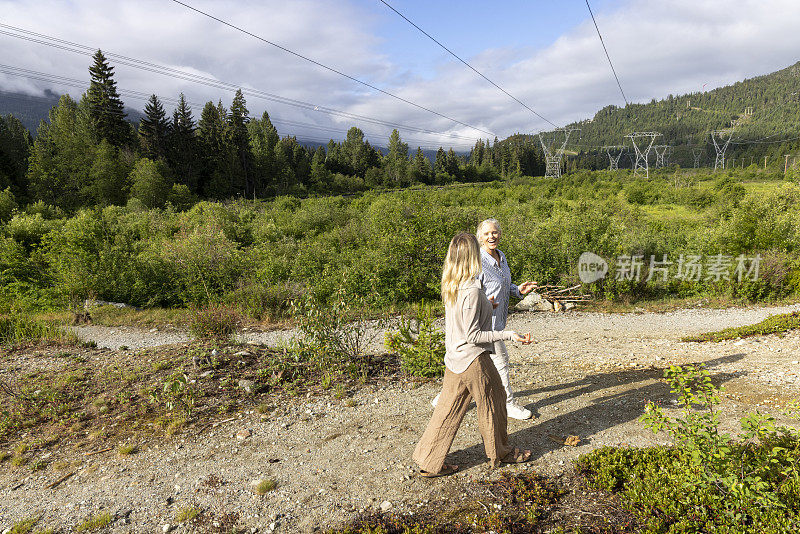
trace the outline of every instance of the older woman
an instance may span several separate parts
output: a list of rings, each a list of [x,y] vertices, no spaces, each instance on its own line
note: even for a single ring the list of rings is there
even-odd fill
[[[492,320],[492,328],[496,330],[503,330],[506,325],[508,315],[510,295],[520,299],[536,287],[536,282],[526,282],[518,286],[512,283],[510,269],[505,256],[498,248],[499,241],[502,234],[499,222],[495,219],[490,218],[481,222],[477,228],[476,236],[481,246],[481,253],[482,273],[477,277],[485,289],[488,298],[492,299],[496,305],[493,311]],[[517,419],[524,420],[532,417],[532,412],[519,404],[514,397],[509,378],[510,366],[508,351],[503,340],[499,340],[494,343],[494,352],[492,356],[492,360],[501,378],[506,394],[508,416]]]
[[[512,448],[508,443],[506,404],[506,397],[500,377],[489,356],[495,342],[502,340],[512,340],[530,343],[530,334],[520,335],[512,331],[500,331],[492,328],[492,314],[493,306],[476,277],[481,271],[480,249],[475,235],[461,233],[452,238],[445,261],[442,276],[442,297],[445,307],[445,372],[440,397],[431,419],[413,454],[414,461],[419,465],[421,476],[432,477],[450,474],[458,470],[458,466],[445,464],[445,459],[471,400],[475,399],[478,424],[487,457],[493,467],[503,463],[516,463],[529,461],[532,451]]]

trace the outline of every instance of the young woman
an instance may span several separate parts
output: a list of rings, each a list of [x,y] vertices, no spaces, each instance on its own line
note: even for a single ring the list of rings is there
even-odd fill
[[[413,459],[420,466],[422,476],[431,477],[450,474],[458,470],[458,466],[444,464],[445,459],[472,398],[477,406],[478,427],[483,439],[486,454],[492,467],[504,463],[516,463],[528,461],[532,451],[512,448],[508,443],[505,391],[498,373],[490,357],[494,342],[501,340],[530,341],[529,333],[523,336],[511,331],[492,330],[492,305],[476,277],[481,271],[480,249],[476,237],[467,233],[461,233],[452,238],[444,264],[442,278],[442,296],[445,307],[445,371],[441,394],[431,419],[413,454]]]

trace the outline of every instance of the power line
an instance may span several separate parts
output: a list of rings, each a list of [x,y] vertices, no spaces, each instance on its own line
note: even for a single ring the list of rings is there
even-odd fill
[[[619,79],[615,70],[609,54],[600,31],[593,13],[588,0],[586,0],[586,4],[589,11],[592,19],[594,23],[597,33],[607,58],[613,74],[616,80],[624,101],[628,106],[628,102],[623,90]]]
[[[219,89],[230,91],[242,90],[245,95],[324,114],[401,130],[433,135],[445,138],[454,138],[474,141],[476,138],[452,133],[445,133],[423,128],[348,112],[300,100],[285,97],[254,88],[242,89],[239,85],[212,78],[114,53],[106,52],[106,56],[115,59],[119,64],[173,78],[200,84]],[[98,48],[64,40],[12,26],[0,23],[0,28],[6,28],[23,34],[0,30],[1,34],[28,41],[83,55],[92,56]]]
[[[271,41],[233,24],[178,0],[171,0],[174,2],[218,22],[252,37],[306,61],[381,93],[430,113],[475,130],[490,135],[494,135],[492,133],[416,103],[338,70]]]
[[[558,126],[531,108],[490,79],[452,51],[447,47],[400,12],[385,0],[379,0],[385,5],[411,25],[438,45],[478,75],[518,103],[538,117],[553,126],[557,128]]]
[[[89,87],[89,83],[81,80],[45,73],[8,65],[0,64],[0,73],[22,77],[35,80],[61,84],[82,89]],[[270,122],[277,124],[284,124],[288,126],[294,126],[346,134],[349,129],[339,128],[279,118],[271,117]],[[123,89],[117,89],[121,96],[149,102],[151,95],[143,92]],[[51,102],[51,98],[41,96],[29,95],[21,96],[0,91],[0,95],[21,100],[37,100]],[[403,140],[423,148],[439,148],[430,144],[431,140],[425,140],[407,137]],[[178,98],[157,96],[161,102],[175,106],[180,102]],[[385,134],[361,130],[367,136],[373,136],[373,140]],[[196,108],[202,108],[203,104],[186,100],[187,104]],[[463,144],[450,144],[451,147],[461,149],[472,146]],[[116,108],[98,107],[102,111],[117,112]],[[303,139],[309,139],[308,135],[303,135]]]

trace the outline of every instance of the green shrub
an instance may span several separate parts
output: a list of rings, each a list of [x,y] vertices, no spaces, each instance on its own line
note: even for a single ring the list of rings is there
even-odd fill
[[[241,318],[238,312],[234,309],[228,306],[217,304],[210,304],[205,306],[195,309],[192,314],[189,328],[191,333],[196,337],[202,339],[209,339],[221,341],[229,341],[238,331],[241,325]]]
[[[667,430],[676,443],[674,447],[631,449],[601,448],[579,458],[576,465],[596,487],[621,493],[628,507],[634,511],[646,525],[645,532],[792,532],[800,516],[800,433],[794,428],[776,426],[773,417],[756,412],[742,419],[742,432],[734,439],[718,430],[717,406],[720,398],[708,372],[700,366],[673,367],[665,371],[665,376],[681,407],[681,416],[668,416],[657,404],[649,403],[642,419],[652,431]]]
[[[301,297],[302,291],[300,285],[287,282],[270,286],[258,284],[249,284],[226,293],[223,298],[223,302],[242,311],[247,316],[258,321],[280,321],[291,316],[291,302]]]
[[[10,220],[13,213],[18,207],[14,196],[10,189],[6,188],[5,190],[0,190],[0,224],[4,223]]]
[[[423,302],[414,308],[414,316],[401,318],[401,323],[398,330],[385,332],[385,346],[387,351],[398,354],[401,360],[401,367],[407,373],[414,376],[429,377],[441,376],[444,371],[444,359],[445,353],[444,332],[434,326],[433,308]]]

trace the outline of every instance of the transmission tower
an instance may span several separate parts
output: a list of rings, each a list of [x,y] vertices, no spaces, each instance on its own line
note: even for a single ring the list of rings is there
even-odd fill
[[[670,146],[668,145],[653,145],[653,149],[655,150],[656,158],[655,167],[656,169],[665,167],[666,165],[665,161],[665,157]]]
[[[612,171],[618,170],[618,164],[625,150],[625,146],[606,146],[605,149],[608,155],[610,163],[609,170]]]
[[[546,142],[542,134],[538,134],[544,154],[546,166],[545,178],[551,177],[556,178],[561,178],[561,166],[564,153],[569,138],[572,133],[581,130],[577,128],[558,128],[552,132],[548,137],[548,142]],[[562,132],[565,136],[560,148],[556,148],[556,139]]]
[[[722,130],[717,130],[710,132],[711,138],[715,148],[716,152],[715,166],[714,167],[715,171],[719,169],[724,169],[725,165],[725,152],[728,146],[731,141],[734,130],[733,128]]]
[[[645,172],[645,176],[649,178],[649,172],[648,157],[655,138],[662,134],[655,132],[635,132],[624,137],[630,138],[635,152],[634,171],[634,176],[636,176],[640,170]]]
[[[703,153],[703,149],[697,148],[692,148],[692,153],[694,160],[694,168],[698,168],[699,167],[700,159]]]

